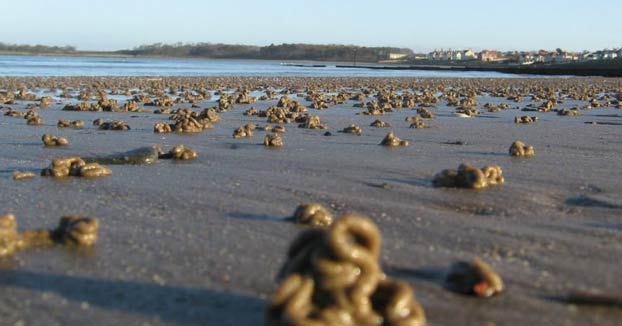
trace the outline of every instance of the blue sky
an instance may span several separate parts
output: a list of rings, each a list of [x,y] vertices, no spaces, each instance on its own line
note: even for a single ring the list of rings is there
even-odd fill
[[[559,47],[570,50],[598,49],[622,46],[622,0],[521,0],[482,0],[460,1],[438,0],[387,0],[381,1],[359,0],[328,1],[234,0],[211,1],[189,0],[166,1],[126,0],[0,0],[1,21],[0,42],[26,44],[72,45],[84,50],[112,50],[159,42],[215,42],[266,45],[272,43],[333,43],[378,46],[382,45],[408,47],[418,51],[426,51],[438,48],[493,48],[507,50],[553,49]]]

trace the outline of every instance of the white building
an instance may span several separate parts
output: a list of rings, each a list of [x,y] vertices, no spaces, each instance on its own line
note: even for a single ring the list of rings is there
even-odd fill
[[[463,51],[462,55],[462,59],[465,60],[475,60],[477,57],[476,53],[471,49],[469,49],[464,51]]]
[[[432,52],[428,53],[427,57],[429,60],[442,61],[457,61],[472,60],[477,58],[477,55],[471,49],[463,51],[461,50],[451,50],[453,49],[445,50],[436,50]]]
[[[434,51],[427,54],[429,55],[427,56],[429,60],[440,60],[441,55],[439,51],[437,50]]]
[[[427,54],[427,59],[437,61],[459,61],[472,60],[477,59],[477,55],[474,51],[470,49],[466,50],[454,50],[450,49],[446,50],[440,49],[442,50],[436,50]]]
[[[603,51],[602,55],[602,59],[614,59],[618,57],[618,53],[614,51],[606,49],[606,50]]]
[[[598,60],[602,59],[601,55],[599,53],[595,52],[587,52],[582,55],[582,60],[585,61]]]
[[[392,60],[397,60],[402,59],[407,57],[407,54],[395,53],[389,53],[389,59]]]
[[[553,53],[550,58],[549,62],[561,63],[574,61],[578,59],[578,57],[572,54],[567,52],[562,52],[564,53]]]
[[[535,56],[531,54],[524,54],[519,57],[519,63],[522,65],[528,65],[533,64],[535,63],[537,59],[536,56]]]
[[[447,51],[440,49],[442,50],[436,50],[428,54],[428,58],[431,60],[438,61],[447,61],[451,60],[451,51]]]

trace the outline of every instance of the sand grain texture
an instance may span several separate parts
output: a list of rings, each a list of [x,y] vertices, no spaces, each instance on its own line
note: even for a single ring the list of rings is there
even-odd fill
[[[554,299],[575,290],[594,289],[621,294],[620,260],[622,256],[622,184],[619,179],[622,156],[622,128],[614,124],[585,124],[589,121],[622,122],[621,118],[597,116],[620,113],[616,108],[600,108],[572,118],[529,111],[541,119],[533,125],[516,125],[512,119],[523,112],[511,109],[463,120],[453,116],[454,108],[441,103],[433,110],[437,117],[428,129],[409,129],[404,117],[414,115],[414,111],[405,109],[382,116],[397,136],[411,144],[397,150],[377,145],[387,132],[386,128],[366,128],[358,138],[335,131],[353,123],[366,127],[378,117],[358,115],[353,100],[321,111],[309,110],[331,126],[333,137],[323,137],[325,131],[291,127],[282,137],[287,146],[273,151],[261,144],[265,131],[257,130],[252,138],[232,139],[231,130],[248,123],[265,125],[265,119],[241,114],[252,105],[234,105],[213,128],[194,135],[155,134],[152,126],[168,117],[149,113],[78,112],[61,111],[62,103],[38,112],[44,121],[86,120],[84,129],[59,129],[54,125],[31,127],[22,119],[0,116],[0,209],[17,215],[20,227],[52,226],[59,216],[81,214],[100,218],[99,243],[92,249],[61,250],[57,248],[24,252],[0,261],[0,325],[38,325],[97,324],[204,325],[262,325],[265,303],[278,286],[275,278],[290,243],[302,228],[286,220],[300,202],[320,202],[338,215],[349,210],[370,216],[383,234],[382,266],[389,275],[411,283],[431,325],[621,325],[622,312],[619,308],[570,305]],[[109,165],[113,175],[97,180],[38,178],[18,183],[11,178],[14,170],[39,172],[53,157],[75,155],[86,157],[127,151],[145,146],[159,145],[166,149],[182,143],[200,153],[197,159],[186,162],[159,161],[151,165]],[[448,292],[442,285],[442,277],[453,261],[481,256],[502,275],[507,291],[498,297],[480,300]],[[465,161],[477,166],[496,164],[503,168],[506,184],[485,191],[433,188],[431,178],[442,169],[454,168]],[[518,138],[538,149],[538,155],[528,160],[512,158],[507,153],[508,146]],[[127,121],[133,128],[125,132],[103,131],[89,123],[96,118]],[[44,149],[39,139],[45,132],[72,139],[69,146]],[[251,104],[260,111],[277,103],[277,98]],[[500,98],[478,97],[479,103],[514,103]],[[219,98],[215,96],[199,105],[209,107]],[[456,139],[466,144],[460,146],[443,144]],[[8,107],[23,110],[26,101]],[[577,106],[570,99],[560,107]],[[295,98],[307,106],[311,102]]]

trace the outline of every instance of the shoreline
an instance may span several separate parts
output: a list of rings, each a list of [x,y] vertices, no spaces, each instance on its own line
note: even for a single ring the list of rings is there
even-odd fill
[[[56,56],[61,57],[87,57],[118,58],[135,58],[139,59],[143,58],[154,59],[179,59],[202,60],[238,60],[259,61],[263,61],[301,63],[307,63],[311,64],[316,63],[323,65],[329,64],[347,63],[352,61],[347,60],[343,61],[326,60],[328,61],[301,59],[275,59],[253,58],[234,57],[224,58],[220,58],[197,56],[172,56],[150,55],[134,55],[110,52],[91,52],[69,53],[37,53],[0,51],[0,56],[43,56],[52,57]],[[374,62],[362,62],[369,65],[374,64]]]
[[[564,76],[599,77],[622,77],[622,59],[614,59],[591,62],[568,63],[547,65],[517,65],[489,63],[485,64],[477,63],[466,63],[462,64],[454,63],[397,63],[367,62],[353,63],[349,61],[328,61],[297,59],[299,60],[251,58],[214,58],[195,56],[180,56],[134,55],[111,52],[50,53],[6,52],[0,52],[0,56],[36,56],[57,57],[114,58],[159,59],[194,60],[241,60],[275,62],[280,62],[285,65],[292,66],[314,68],[325,68],[333,65],[337,68],[342,69],[354,68],[359,69],[386,70],[407,70],[465,72],[494,72],[521,75]]]
[[[516,74],[541,75],[548,76],[570,76],[593,77],[622,77],[622,65],[619,61],[613,60],[608,60],[612,62],[595,62],[559,64],[547,66],[545,65],[489,65],[485,64],[477,65],[437,65],[433,64],[389,65],[337,65],[336,68],[359,68],[382,70],[417,70],[440,71],[479,72],[494,72]],[[608,67],[606,66],[611,63],[618,66]]]

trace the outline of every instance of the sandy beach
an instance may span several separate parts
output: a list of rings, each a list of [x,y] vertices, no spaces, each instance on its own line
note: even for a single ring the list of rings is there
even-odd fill
[[[622,325],[621,306],[569,304],[564,298],[576,291],[598,292],[622,298],[620,267],[622,256],[622,183],[620,177],[622,142],[622,112],[618,104],[605,102],[621,98],[621,79],[581,78],[553,79],[267,78],[0,78],[0,92],[26,90],[38,96],[52,96],[50,107],[36,109],[45,125],[28,126],[25,119],[0,115],[0,214],[14,213],[21,229],[53,227],[62,215],[89,215],[100,219],[99,242],[92,248],[67,248],[60,246],[28,250],[0,259],[0,325],[122,324],[127,325],[263,325],[265,307],[279,285],[276,277],[291,241],[305,228],[289,220],[299,203],[320,202],[338,216],[346,212],[359,212],[375,221],[383,236],[380,264],[387,275],[409,282],[431,325]],[[97,89],[104,90],[121,105],[139,93],[156,99],[156,88],[167,94],[169,85],[174,85],[173,98],[188,90],[208,89],[212,98],[191,103],[184,101],[171,107],[198,111],[217,105],[218,92],[233,94],[242,87],[258,98],[268,87],[277,93],[273,98],[249,104],[233,104],[211,128],[195,134],[153,133],[154,123],[169,122],[169,114],[153,114],[160,107],[140,105],[145,112],[82,112],[61,110],[65,105],[83,102],[74,97],[91,88],[89,103],[97,103]],[[264,117],[242,115],[250,106],[262,111],[277,104],[283,90],[290,88],[289,98],[310,106],[305,97],[311,89],[330,97],[342,91],[354,95],[369,89],[367,99],[328,105],[328,110],[308,109],[308,114],[318,115],[327,130],[298,129],[298,123],[284,123],[283,148],[267,148],[261,143],[266,132],[258,128],[250,138],[233,139],[233,130],[247,123],[268,125]],[[180,143],[198,152],[198,159],[180,162],[161,160],[151,165],[109,165],[113,175],[97,179],[39,177],[38,173],[56,157],[76,155],[83,157],[110,154],[155,145],[168,149]],[[443,287],[443,278],[452,262],[481,257],[498,271],[507,286],[502,294],[485,300],[453,293]],[[440,100],[429,108],[437,118],[425,121],[429,128],[411,129],[404,118],[416,115],[421,103],[377,116],[357,114],[367,110],[353,105],[374,100],[378,89],[419,94],[428,91]],[[438,172],[468,162],[479,167],[495,163],[503,169],[505,184],[481,191],[434,187],[431,180]],[[520,111],[540,106],[546,99],[514,101],[507,98],[515,89],[524,94],[556,94],[556,110],[580,108],[578,116],[561,116],[554,112]],[[474,94],[480,115],[461,119],[442,96],[453,91]],[[507,151],[516,139],[535,147],[534,158],[514,158]],[[101,130],[91,124],[97,118],[126,121],[132,129],[125,131]],[[389,130],[410,143],[408,147],[389,148],[378,145]],[[42,146],[41,135],[48,133],[68,138],[70,145],[51,148]],[[12,110],[25,113],[33,101],[16,99],[12,104],[2,104],[2,114]],[[84,120],[83,129],[57,128],[58,119]],[[12,180],[14,171],[32,171],[38,176],[28,180]],[[353,123],[363,129],[361,136],[337,132]],[[515,116],[538,116],[537,123],[515,124]],[[369,126],[376,118],[391,124],[392,128],[376,128]],[[510,106],[497,112],[487,112],[485,103]],[[594,98],[602,107],[586,107]],[[60,97],[61,89],[75,98]],[[571,94],[587,95],[581,99],[571,99]]]

